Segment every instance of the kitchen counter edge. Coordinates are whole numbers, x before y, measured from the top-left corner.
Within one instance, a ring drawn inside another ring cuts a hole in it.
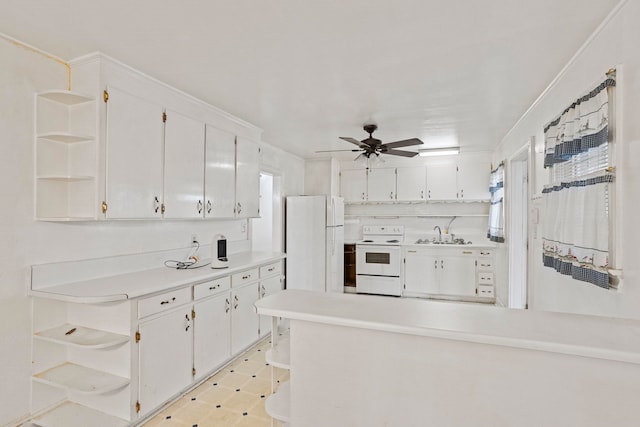
[[[62,284],[35,290],[30,287],[27,293],[32,296],[69,302],[89,304],[115,302],[141,298],[150,296],[194,285],[281,260],[286,259],[286,254],[279,252],[243,252],[229,256],[229,267],[222,269],[214,269],[209,266],[198,268],[178,270],[174,268],[162,267],[74,282]],[[210,261],[205,258],[204,263]]]

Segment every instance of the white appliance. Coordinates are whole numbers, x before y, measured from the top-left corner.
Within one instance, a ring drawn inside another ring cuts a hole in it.
[[[344,292],[344,203],[342,198],[329,196],[291,196],[286,198],[286,289],[301,289],[325,292]]]
[[[404,226],[363,226],[363,240],[356,242],[356,293],[362,293],[398,296],[402,296],[402,266],[401,245],[404,238]]]
[[[213,237],[211,247],[212,251],[212,255],[211,268],[215,269],[219,269],[228,268],[227,247],[227,241],[225,236],[221,234],[218,234]]]

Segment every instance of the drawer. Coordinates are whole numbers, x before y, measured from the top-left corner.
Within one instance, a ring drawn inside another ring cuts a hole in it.
[[[164,311],[183,304],[191,302],[191,287],[187,287],[181,289],[140,300],[138,303],[138,318],[142,318],[150,315]]]
[[[494,284],[494,274],[492,273],[479,273],[478,276],[478,284]]]
[[[206,297],[212,295],[214,295],[223,291],[230,289],[231,285],[231,276],[226,276],[221,278],[199,284],[194,286],[194,300],[198,300]]]
[[[257,281],[259,277],[259,268],[253,268],[239,273],[233,274],[231,278],[231,283],[232,287],[237,287],[249,283]]]
[[[272,276],[280,275],[282,271],[282,263],[283,262],[280,261],[273,263],[260,267],[260,278],[264,278]]]
[[[481,259],[483,258],[479,259],[477,264],[479,270],[488,270],[492,271],[494,267],[493,262],[492,260],[488,259]]]
[[[494,296],[494,286],[490,285],[479,285],[477,288],[477,292],[478,296],[483,297],[489,297],[493,298]]]
[[[489,257],[493,256],[493,250],[485,249],[481,249],[483,250],[479,250],[479,255],[485,257]]]

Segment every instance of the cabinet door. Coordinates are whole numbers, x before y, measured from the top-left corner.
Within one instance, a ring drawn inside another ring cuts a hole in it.
[[[234,218],[235,196],[235,136],[206,124],[205,183],[205,218]]]
[[[147,413],[157,407],[177,392],[189,386],[192,381],[193,351],[192,343],[193,333],[191,314],[191,307],[185,307],[149,321],[140,323],[139,328],[140,335],[139,350],[139,398],[142,414]]]
[[[346,203],[351,202],[362,202],[367,200],[367,173],[366,169],[359,169],[355,170],[343,170],[340,174],[340,193]]]
[[[396,188],[397,200],[402,201],[424,201],[426,197],[426,167],[412,167],[410,168],[397,168],[396,173]]]
[[[378,168],[368,170],[367,185],[368,201],[394,201],[396,197],[396,168],[388,168],[376,169]]]
[[[404,290],[404,294],[436,294],[440,293],[439,286],[438,273],[439,269],[438,258],[434,255],[424,251],[418,250],[407,249],[405,255],[405,274],[404,279],[405,283]]]
[[[253,304],[259,299],[258,284],[254,282],[239,288],[233,289],[231,293],[232,300],[231,317],[231,352],[235,355],[246,348],[258,339],[259,319]]]
[[[283,282],[281,276],[277,276],[269,278],[260,280],[260,299],[265,297],[276,293],[283,289]],[[259,323],[260,335],[263,336],[271,332],[271,323],[272,316],[260,316]]]
[[[458,170],[458,187],[459,199],[472,200],[490,200],[489,186],[490,172],[490,162],[465,160],[459,163]]]
[[[108,205],[107,218],[161,218],[163,147],[163,110],[161,106],[109,86],[108,92],[106,133],[107,137],[106,150],[106,201]]]
[[[260,177],[260,168],[259,145],[256,143],[238,136],[236,144],[236,217],[246,218],[253,217],[259,217]]]
[[[441,257],[440,265],[442,268],[440,272],[440,293],[445,295],[468,296],[476,296],[475,255],[470,255],[459,254],[457,255],[449,255]]]
[[[203,123],[167,109],[166,114],[164,148],[164,192],[165,218],[202,218],[204,210],[204,136],[205,127]]]
[[[426,169],[427,183],[427,200],[457,200],[457,179],[456,164],[452,161],[445,161],[441,162],[428,163]]]
[[[231,355],[230,344],[230,314],[231,308],[230,293],[226,292],[217,296],[196,302],[194,306],[195,315],[194,324],[194,367],[196,371],[196,378],[200,378],[210,372],[228,359]]]

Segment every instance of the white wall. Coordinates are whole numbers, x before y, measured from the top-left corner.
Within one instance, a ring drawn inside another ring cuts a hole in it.
[[[543,141],[543,126],[565,109],[570,102],[597,83],[611,67],[618,67],[618,85],[616,92],[619,99],[617,114],[619,120],[617,185],[622,221],[620,231],[616,238],[621,244],[624,275],[623,284],[619,290],[606,290],[561,276],[551,269],[542,267],[540,234],[529,246],[533,253],[530,309],[546,310],[640,319],[640,264],[637,260],[637,243],[640,239],[640,230],[634,217],[640,207],[640,171],[636,163],[640,156],[640,42],[640,0],[623,1],[586,43],[548,89],[504,139],[493,155],[495,161],[508,158],[535,135],[538,152]],[[537,154],[535,185],[538,192],[547,178],[539,167],[542,154]],[[541,210],[540,215],[543,221],[545,213]]]
[[[67,88],[67,74],[64,66],[40,54],[21,47],[9,40],[0,37],[0,134],[0,199],[0,361],[0,425],[4,425],[27,415],[29,411],[31,325],[30,300],[27,296],[29,266],[39,264],[181,248],[188,248],[191,236],[195,233],[203,244],[208,244],[212,236],[218,233],[224,234],[239,247],[249,247],[246,231],[242,231],[243,220],[214,221],[121,221],[74,223],[57,223],[37,222],[33,221],[34,211],[34,93],[46,90]],[[285,194],[300,194],[303,188],[304,176],[304,162],[299,158],[264,146],[262,158],[272,171],[281,171]]]

